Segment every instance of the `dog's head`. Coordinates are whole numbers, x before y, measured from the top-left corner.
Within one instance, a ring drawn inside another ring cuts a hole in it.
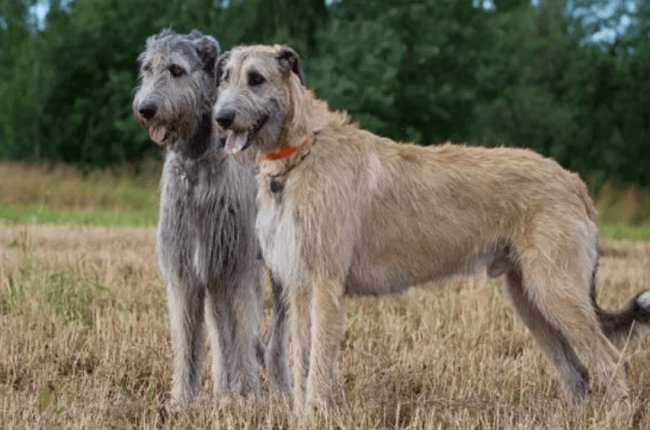
[[[216,98],[216,63],[220,50],[218,42],[213,37],[205,35],[195,30],[188,34],[177,34],[170,30],[163,31],[147,39],[145,50],[138,57],[140,83],[135,92],[132,108],[135,117],[149,132],[151,139],[160,146],[168,146],[182,139],[189,139],[196,131],[202,116],[209,115]]]
[[[217,63],[218,94],[213,113],[215,121],[226,131],[225,149],[233,154],[254,145],[261,150],[269,150],[274,148],[279,140],[286,122],[290,120],[293,112],[292,93],[304,85],[304,78],[298,54],[290,47],[282,45],[266,46],[239,46],[222,55]]]

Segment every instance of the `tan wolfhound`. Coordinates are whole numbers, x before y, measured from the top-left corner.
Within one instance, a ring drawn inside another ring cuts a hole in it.
[[[256,224],[266,263],[285,288],[290,313],[294,407],[301,413],[306,405],[323,409],[329,404],[338,348],[344,329],[344,295],[398,293],[413,285],[486,268],[491,276],[503,276],[515,309],[556,368],[568,398],[581,400],[588,389],[588,374],[581,358],[617,398],[627,395],[627,388],[620,354],[610,340],[626,336],[631,329],[650,324],[650,291],[638,295],[624,310],[612,313],[600,309],[594,298],[594,276],[598,261],[596,212],[583,181],[554,162],[529,150],[502,148],[488,149],[447,144],[428,148],[390,141],[358,128],[344,112],[332,112],[305,87],[297,54],[286,46],[247,46],[234,48],[219,59],[219,95],[213,112],[216,121],[227,130],[225,148],[235,153],[252,146],[258,150],[258,212]]]

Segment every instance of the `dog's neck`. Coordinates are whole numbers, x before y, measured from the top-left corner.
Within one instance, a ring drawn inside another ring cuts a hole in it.
[[[288,145],[281,147],[274,153],[258,154],[258,171],[264,175],[270,177],[278,177],[287,175],[292,170],[296,167],[310,154],[311,148],[314,144],[316,139],[316,133],[310,132],[304,137],[302,141],[294,145]]]
[[[173,154],[172,172],[188,186],[197,186],[199,178],[198,172],[213,163],[215,168],[217,168],[217,164],[221,164],[227,157],[224,151],[218,149],[213,132],[212,118],[210,114],[203,114],[200,119],[195,132],[189,139],[181,139],[174,146],[170,148],[170,155]]]
[[[295,79],[292,79],[289,83],[289,100],[287,108],[288,113],[283,124],[283,130],[278,140],[276,147],[278,148],[288,145],[294,146],[299,145],[308,133],[317,133],[322,129],[327,126],[331,119],[331,114],[326,103],[316,98],[314,94]]]
[[[195,133],[188,139],[181,139],[174,149],[175,152],[183,158],[193,160],[200,158],[210,148],[213,141],[213,124],[210,112],[208,112],[201,115]]]
[[[318,134],[324,130],[337,124],[347,122],[347,115],[340,115],[340,113],[330,112],[326,103],[316,98],[311,91],[307,90],[300,84],[294,84],[290,92],[291,96],[288,107],[289,112],[283,126],[283,130],[274,148],[268,152],[261,153],[258,157],[259,171],[267,176],[276,177],[285,175],[302,162],[309,154],[312,147],[318,142]],[[273,155],[286,152],[287,156],[279,157]]]

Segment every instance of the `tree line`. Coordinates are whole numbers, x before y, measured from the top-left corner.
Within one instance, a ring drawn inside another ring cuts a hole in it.
[[[148,36],[168,27],[183,33],[195,28],[217,37],[224,49],[243,43],[286,43],[296,48],[303,58],[308,85],[334,108],[346,109],[360,125],[392,138],[430,145],[448,140],[473,144],[529,147],[553,158],[597,185],[605,181],[650,185],[650,0],[169,0],[161,3],[144,0],[0,0],[0,159],[53,160],[98,167],[135,162],[158,154],[146,135],[131,118],[131,94],[137,82],[136,57]]]

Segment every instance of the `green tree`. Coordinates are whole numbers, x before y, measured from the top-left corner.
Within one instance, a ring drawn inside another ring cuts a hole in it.
[[[0,0],[0,158],[21,158],[27,156],[39,156],[30,149],[30,143],[38,138],[38,129],[34,125],[34,116],[40,111],[39,97],[47,85],[48,70],[39,61],[40,44],[34,16],[30,12],[30,8],[34,5],[35,1]]]
[[[194,28],[216,35],[224,49],[243,43],[286,43],[297,49],[303,58],[308,84],[335,109],[347,109],[356,121],[381,135],[428,144],[446,140],[529,147],[552,157],[596,183],[612,180],[650,185],[649,128],[646,116],[650,109],[650,2],[646,0],[535,0],[417,0],[293,0],[172,0],[162,3],[139,0],[51,0],[48,16],[43,23],[33,14],[34,6],[44,0],[0,0],[0,159],[48,159],[98,166],[130,162],[157,155],[157,151],[131,116],[131,98],[137,79],[135,59],[148,36],[167,26],[184,33]]]
[[[397,2],[376,0],[369,4],[355,0],[335,4],[329,25],[318,34],[319,54],[310,64],[314,87],[336,108],[346,108],[365,126],[390,137],[431,143],[450,138],[458,139],[466,135],[469,125],[466,120],[473,115],[476,64],[484,47],[485,12],[466,1],[456,0],[403,1]]]

